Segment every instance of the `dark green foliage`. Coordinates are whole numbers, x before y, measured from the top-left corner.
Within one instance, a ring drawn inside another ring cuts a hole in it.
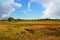
[[[48,18],[44,19],[29,19],[31,20],[25,19],[16,19],[12,17],[10,17],[9,16],[8,21],[56,21],[60,21],[60,19],[52,19]],[[1,21],[7,21],[7,20],[0,20]]]
[[[26,20],[20,19],[14,19],[17,21],[24,21]]]
[[[10,17],[9,16],[8,21],[12,21],[16,19],[12,18],[14,17]]]

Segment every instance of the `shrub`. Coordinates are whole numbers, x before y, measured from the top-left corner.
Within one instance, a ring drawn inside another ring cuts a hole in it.
[[[16,19],[12,18],[14,17],[10,17],[9,16],[8,21],[12,21]]]

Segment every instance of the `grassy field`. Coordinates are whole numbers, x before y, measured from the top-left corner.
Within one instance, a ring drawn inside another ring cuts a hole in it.
[[[0,21],[0,40],[60,40],[60,21],[10,21],[12,22],[6,21]]]

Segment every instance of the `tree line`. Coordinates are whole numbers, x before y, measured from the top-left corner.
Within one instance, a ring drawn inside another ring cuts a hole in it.
[[[50,18],[42,19],[36,19],[28,20],[20,19],[16,19],[12,17],[10,17],[9,16],[8,21],[50,21],[48,20],[53,21],[51,20],[55,21],[58,20],[56,21],[60,21],[60,19],[48,19]]]

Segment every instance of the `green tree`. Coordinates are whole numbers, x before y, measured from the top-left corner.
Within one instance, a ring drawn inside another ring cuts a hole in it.
[[[9,21],[13,21],[15,19],[13,17],[9,17],[8,20]]]

